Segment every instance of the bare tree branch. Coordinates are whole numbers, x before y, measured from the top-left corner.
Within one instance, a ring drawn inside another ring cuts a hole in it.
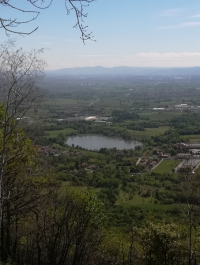
[[[76,28],[78,27],[81,33],[81,38],[84,44],[86,40],[93,40],[94,36],[92,36],[92,32],[88,33],[87,30],[87,26],[85,26],[81,23],[84,23],[84,18],[88,17],[87,16],[87,13],[84,13],[84,7],[89,6],[90,3],[94,1],[95,0],[83,0],[85,1],[79,0],[65,0],[65,6],[68,13],[69,14],[71,10],[74,10],[76,15],[77,22],[74,27]],[[79,2],[80,6],[78,9],[77,5],[76,7],[73,2],[76,2],[74,1]],[[72,8],[70,9],[68,8],[67,3],[71,3],[70,4]],[[85,2],[88,4],[83,4],[83,2]]]
[[[29,35],[36,31],[39,28],[37,27],[30,31],[26,32],[18,30],[14,30],[13,28],[15,28],[23,24],[29,23],[37,19],[43,9],[48,9],[52,4],[53,0],[49,0],[48,4],[44,6],[42,5],[47,3],[43,0],[23,0],[23,2],[27,2],[35,8],[37,10],[26,10],[18,7],[16,4],[14,5],[10,3],[10,0],[0,0],[0,6],[4,6],[6,8],[14,9],[15,11],[24,13],[28,13],[33,14],[33,17],[27,20],[21,21],[16,18],[0,17],[0,28],[4,29],[6,34],[9,35],[9,33],[13,33],[21,35]],[[88,13],[87,15],[84,10],[88,5],[95,0],[63,0],[68,15],[69,14],[73,11],[75,12],[76,19],[76,23],[73,28],[78,28],[81,34],[81,38],[84,44],[86,40],[94,40],[92,33],[87,31],[88,26],[84,26],[84,19],[87,18]]]

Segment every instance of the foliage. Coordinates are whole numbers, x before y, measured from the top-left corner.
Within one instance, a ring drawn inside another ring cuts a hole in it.
[[[181,227],[177,225],[173,224],[166,224],[168,225],[160,224],[155,224],[151,222],[147,222],[149,223],[145,223],[145,227],[138,229],[136,233],[142,248],[145,259],[145,264],[148,265],[152,264],[157,265],[166,264],[187,264],[187,236],[185,232],[185,227]]]

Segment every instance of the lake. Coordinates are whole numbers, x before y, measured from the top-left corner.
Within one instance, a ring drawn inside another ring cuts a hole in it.
[[[77,145],[85,149],[92,150],[99,150],[102,148],[116,148],[120,150],[127,149],[135,149],[136,146],[140,146],[143,144],[137,141],[130,141],[117,138],[104,136],[100,135],[82,135],[80,136],[68,137],[68,138],[66,143],[70,146],[75,145],[73,146],[77,146]]]

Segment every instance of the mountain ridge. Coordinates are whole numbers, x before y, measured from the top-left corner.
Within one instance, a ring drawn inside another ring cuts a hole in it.
[[[159,67],[136,67],[122,66],[109,68],[100,66],[96,66],[94,67],[84,67],[66,68],[55,70],[50,71],[46,71],[47,76],[48,75],[61,76],[65,75],[69,76],[73,76],[80,75],[85,76],[98,75],[96,76],[103,75],[200,75],[200,67],[196,66],[197,67]]]

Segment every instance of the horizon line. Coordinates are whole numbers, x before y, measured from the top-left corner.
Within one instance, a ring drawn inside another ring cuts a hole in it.
[[[111,67],[98,65],[96,66],[80,66],[68,67],[52,69],[44,69],[44,71],[54,71],[66,69],[84,68],[103,68],[110,69],[123,67],[126,68],[138,68],[142,69],[140,68],[153,69],[173,69],[182,68],[180,69],[189,68],[196,68],[200,67],[200,65],[188,66],[128,66],[124,65],[118,66],[113,66]]]

